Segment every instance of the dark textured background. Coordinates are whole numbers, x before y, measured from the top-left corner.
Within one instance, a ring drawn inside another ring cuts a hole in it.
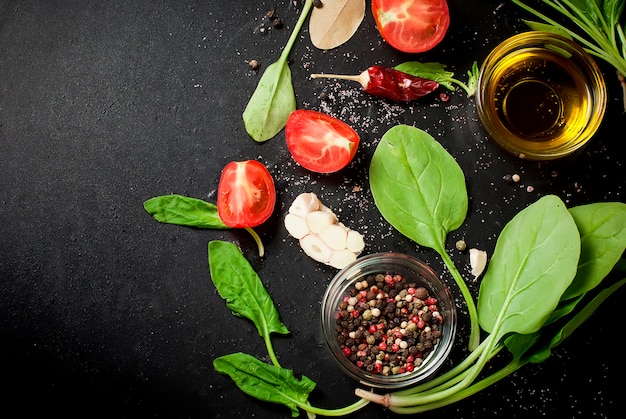
[[[3,386],[0,397],[4,417],[27,417],[43,413],[74,417],[271,418],[291,416],[286,408],[250,399],[211,367],[215,357],[240,350],[264,358],[266,351],[252,323],[232,316],[210,281],[207,260],[207,242],[220,238],[239,244],[268,289],[292,335],[272,339],[281,364],[319,383],[310,400],[319,407],[340,407],[352,402],[355,384],[335,368],[320,338],[319,305],[326,286],[336,271],[308,259],[282,227],[282,216],[295,195],[313,190],[344,222],[365,234],[368,253],[389,249],[419,256],[452,282],[434,251],[416,246],[387,225],[376,210],[368,187],[367,168],[377,142],[387,129],[400,122],[415,125],[431,133],[457,160],[466,174],[471,203],[465,224],[450,236],[450,248],[461,271],[469,278],[468,255],[453,250],[453,243],[462,236],[470,246],[492,251],[501,228],[518,211],[547,193],[558,194],[569,206],[604,200],[624,201],[624,117],[619,86],[612,70],[602,63],[611,96],[605,121],[590,146],[577,157],[554,163],[533,163],[510,157],[491,142],[477,118],[474,102],[457,90],[446,103],[437,94],[406,106],[394,104],[361,94],[358,85],[308,79],[311,72],[358,73],[373,64],[395,65],[407,60],[440,61],[462,78],[474,60],[480,61],[505,37],[524,30],[519,11],[507,1],[449,0],[452,23],[444,41],[432,51],[416,57],[395,52],[381,40],[369,11],[353,40],[326,53],[311,46],[306,26],[295,44],[290,63],[299,107],[322,110],[353,124],[363,141],[352,165],[336,175],[322,176],[307,172],[292,162],[284,143],[284,133],[261,145],[246,135],[241,114],[261,75],[251,72],[245,60],[259,59],[262,69],[278,58],[300,11],[303,1],[129,0],[125,1],[31,0],[0,0],[0,373]],[[621,299],[626,295],[621,289],[544,364],[529,366],[473,398],[431,414],[453,418],[530,417],[612,418],[625,408],[622,380],[624,375]],[[142,209],[143,200],[173,192],[214,202],[220,170],[230,160],[258,159],[266,164],[275,179],[279,198],[274,217],[258,229],[267,248],[266,258],[258,258],[254,244],[245,231],[209,231],[159,224]],[[271,29],[264,13],[274,6],[285,23],[284,29]],[[368,406],[357,417],[393,417],[377,406]],[[453,360],[461,356],[467,329],[463,322]],[[517,173],[521,176],[520,184],[506,184],[502,176]],[[319,100],[322,90],[329,94],[329,100]],[[470,281],[470,288],[477,293],[478,283]]]

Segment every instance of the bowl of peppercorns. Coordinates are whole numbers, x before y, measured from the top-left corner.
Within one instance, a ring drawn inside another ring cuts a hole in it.
[[[358,259],[341,270],[331,281],[322,300],[322,329],[327,346],[340,367],[347,375],[367,386],[392,389],[416,384],[430,378],[445,361],[451,350],[456,332],[456,313],[454,300],[448,288],[431,267],[413,256],[397,253],[376,253]]]

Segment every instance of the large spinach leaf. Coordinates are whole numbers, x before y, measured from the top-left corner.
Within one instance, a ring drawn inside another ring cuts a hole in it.
[[[445,253],[445,241],[447,234],[461,226],[466,216],[468,205],[468,197],[463,172],[452,156],[428,133],[412,126],[398,125],[387,131],[383,136],[374,153],[369,170],[371,190],[377,207],[385,219],[403,234],[421,245],[429,247],[441,253]]]
[[[541,328],[557,305],[563,293],[571,283],[575,275],[580,254],[580,238],[576,224],[561,199],[553,195],[548,195],[519,212],[503,229],[498,239],[487,271],[481,283],[478,300],[478,313],[481,326],[492,335],[496,342],[503,336],[512,332],[523,334],[533,333]]]
[[[300,380],[295,378],[292,370],[278,367],[265,363],[250,355],[243,353],[235,353],[216,358],[213,363],[215,370],[230,377],[242,391],[251,396],[261,400],[285,405],[291,409],[292,417],[299,416],[298,406],[306,405],[309,394],[317,384],[305,376]]]
[[[600,202],[571,208],[570,212],[580,231],[582,250],[577,274],[574,280],[563,296],[563,300],[578,297],[593,288],[601,282],[616,264],[626,249],[626,204],[615,202]]]

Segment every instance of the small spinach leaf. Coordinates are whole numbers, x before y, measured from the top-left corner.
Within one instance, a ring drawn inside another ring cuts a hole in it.
[[[274,364],[279,365],[274,353],[270,338],[270,333],[288,334],[290,330],[279,320],[279,314],[267,290],[254,270],[235,244],[228,242],[215,240],[210,242],[208,246],[210,272],[212,280],[219,293],[235,316],[246,318],[252,321],[255,325],[259,334],[264,340]]]
[[[580,238],[576,224],[561,199],[553,195],[547,195],[519,212],[503,229],[498,239],[487,271],[480,286],[478,301],[478,311],[480,323],[484,330],[493,335],[496,341],[510,332],[525,334],[535,332],[541,328],[557,305],[564,291],[571,283],[575,275],[580,254]]]
[[[243,392],[257,399],[284,405],[291,409],[292,417],[300,416],[298,407],[307,404],[308,395],[315,388],[316,383],[305,376],[300,380],[295,377],[292,370],[278,367],[265,363],[250,355],[243,353],[236,353],[216,358],[213,363],[215,370],[220,373],[229,376]]]
[[[153,197],[144,202],[144,209],[158,221],[163,223],[187,226],[200,228],[219,229],[229,229],[229,227],[223,223],[218,214],[217,205],[198,199],[175,194]]]

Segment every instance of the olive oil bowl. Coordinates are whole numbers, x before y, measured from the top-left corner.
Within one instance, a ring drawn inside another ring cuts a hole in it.
[[[574,42],[555,34],[538,31],[529,31],[512,36],[493,49],[484,61],[480,71],[476,100],[478,115],[489,135],[506,150],[520,158],[532,160],[551,160],[571,155],[585,145],[592,137],[600,125],[605,112],[607,97],[605,82],[599,69],[590,55]]]
[[[359,258],[340,271],[332,280],[322,300],[321,320],[324,339],[333,358],[344,373],[364,385],[374,388],[395,389],[419,383],[431,377],[446,360],[453,346],[456,330],[456,313],[454,300],[447,286],[427,264],[411,256],[398,253],[377,253]]]

